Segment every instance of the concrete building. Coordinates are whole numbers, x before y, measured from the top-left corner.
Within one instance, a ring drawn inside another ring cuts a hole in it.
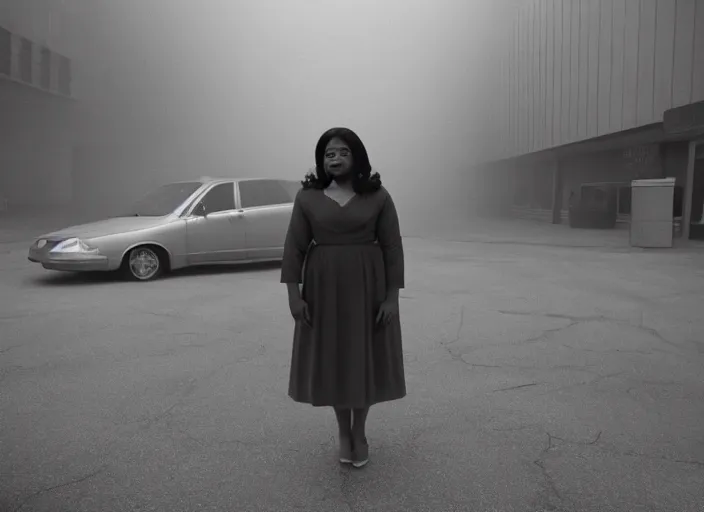
[[[164,96],[164,84],[153,64],[157,59],[148,59],[151,41],[144,41],[146,31],[134,27],[140,20],[132,15],[127,2],[67,0],[7,0],[0,2],[0,210],[19,211],[64,208],[97,213],[115,213],[155,184],[153,176],[163,169],[196,167],[196,162],[190,162],[188,149],[176,143],[188,138],[169,128],[182,126],[177,112],[170,111],[160,99]],[[174,179],[180,178],[174,170]]]
[[[181,33],[165,23],[173,19],[156,6],[165,2],[152,3],[135,0],[63,0],[73,6],[71,17],[83,29],[83,41],[90,41],[75,54],[78,63],[76,119],[77,141],[74,148],[72,183],[75,207],[90,214],[107,215],[120,213],[148,190],[168,181],[223,173],[209,168],[205,163],[213,153],[200,136],[198,145],[187,143],[197,139],[208,113],[198,112],[193,97],[199,81],[183,78],[193,76],[192,64],[175,66],[175,59],[183,59],[193,44],[187,31]]]
[[[681,218],[682,236],[689,237],[691,224],[701,223],[704,192],[704,170],[701,147],[695,143],[704,137],[704,0],[524,0],[512,2],[511,18],[501,46],[502,62],[499,93],[493,96],[492,110],[498,114],[490,135],[494,143],[478,171],[477,198],[483,211],[543,216],[557,223],[565,218],[570,198],[579,197],[584,184],[604,182],[616,183],[618,208],[621,219],[629,216],[629,182],[638,178],[676,177],[675,215]]]
[[[0,2],[0,210],[31,208],[50,208],[70,202],[72,194],[71,186],[72,152],[75,134],[74,113],[75,104],[74,89],[74,67],[72,57],[73,38],[77,33],[66,26],[67,21],[62,3],[48,0],[16,0]]]

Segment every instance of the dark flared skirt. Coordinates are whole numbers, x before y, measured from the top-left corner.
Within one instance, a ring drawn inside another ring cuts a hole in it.
[[[309,251],[304,271],[303,298],[308,304],[312,322],[311,328],[297,321],[295,328],[289,387],[289,396],[295,401],[316,406],[331,406],[343,408],[363,408],[377,403],[399,399],[406,395],[401,328],[399,318],[384,326],[377,325],[375,319],[386,292],[385,272],[382,251],[377,244],[362,245],[313,245]]]

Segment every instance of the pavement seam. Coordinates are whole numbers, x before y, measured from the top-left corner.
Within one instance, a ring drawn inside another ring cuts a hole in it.
[[[59,484],[42,489],[27,496],[23,499],[19,505],[15,508],[13,512],[19,512],[29,501],[38,496],[55,490],[61,488],[81,483],[97,476],[102,473],[107,469],[108,465],[106,464],[84,476]]]

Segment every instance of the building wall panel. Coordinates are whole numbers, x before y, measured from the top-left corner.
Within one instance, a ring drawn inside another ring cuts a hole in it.
[[[590,46],[589,41],[590,32],[589,28],[590,14],[589,10],[590,4],[589,0],[580,0],[579,5],[579,17],[580,21],[579,36],[579,52],[578,107],[578,124],[577,139],[584,139],[589,138],[588,131],[589,86],[591,81],[589,75],[589,50]]]
[[[531,152],[662,121],[664,110],[704,99],[704,0],[525,0],[516,4],[517,14],[512,47],[513,55],[508,61],[511,68],[504,75],[516,83],[503,92],[508,96],[509,111],[502,119],[508,120],[505,139],[511,141],[507,156]]]
[[[640,0],[640,20],[638,44],[639,50],[638,58],[637,105],[636,121],[639,126],[651,123],[655,120],[654,113],[654,87],[655,55],[655,40],[657,4],[657,0]]]
[[[695,27],[695,37],[693,57],[692,90],[692,102],[704,101],[704,5],[704,1],[697,0],[696,4]]]
[[[551,146],[555,144],[554,140],[553,117],[555,90],[555,70],[556,66],[555,53],[555,24],[554,9],[555,0],[545,0],[545,15],[546,49],[545,82],[544,109],[545,117],[544,121],[545,131],[545,145]]]
[[[611,42],[611,78],[609,94],[610,101],[608,107],[608,129],[605,129],[603,133],[610,133],[621,130],[623,125],[624,78],[625,54],[626,12],[626,0],[614,0],[612,9]]]
[[[518,62],[519,72],[518,83],[519,81],[519,100],[515,106],[519,111],[519,129],[517,153],[525,153],[530,151],[528,140],[529,98],[528,87],[529,77],[527,72],[528,66],[528,13],[527,9],[521,9],[518,26],[519,46],[519,58]]]
[[[552,5],[553,25],[553,53],[554,57],[553,78],[552,115],[550,120],[552,135],[552,144],[557,145],[561,144],[561,135],[560,131],[561,119],[560,110],[562,99],[563,85],[562,87],[563,73],[563,40],[562,36],[563,24],[563,2],[560,0],[555,0]]]
[[[599,0],[600,4],[598,59],[598,85],[597,98],[598,104],[597,135],[603,135],[610,132],[611,90],[613,81],[612,76],[613,40],[613,13],[614,5],[613,0]]]
[[[677,1],[672,1],[665,2],[657,1],[655,41],[654,84],[653,116],[657,118],[659,114],[672,107],[674,63],[674,50]]]
[[[692,102],[692,86],[694,47],[696,13],[698,0],[676,0],[676,13],[674,43],[673,53],[674,57],[673,68],[672,101],[673,108]]]
[[[572,0],[571,45],[571,61],[570,84],[570,101],[568,106],[570,123],[567,142],[573,142],[579,138],[579,93],[580,89],[579,82],[580,57],[581,29],[581,0]]]
[[[634,128],[637,124],[638,69],[639,53],[640,6],[639,1],[626,0],[626,17],[624,37],[624,83],[623,116],[622,129],[629,129]]]
[[[600,20],[601,0],[587,0],[587,38],[588,42],[587,59],[587,108],[586,133],[587,139],[598,135],[598,116],[599,79],[600,65],[599,60],[600,26]]]
[[[539,0],[539,24],[540,28],[539,51],[540,56],[539,83],[539,95],[538,138],[538,147],[544,147],[549,145],[546,123],[547,105],[547,93],[548,89],[547,82],[548,57],[547,48],[548,43],[547,16],[547,0]]]
[[[529,35],[531,52],[529,64],[532,79],[530,80],[531,96],[531,117],[530,121],[531,127],[530,138],[530,142],[531,151],[535,151],[541,147],[538,142],[538,121],[540,114],[539,112],[538,99],[540,92],[539,84],[540,64],[540,47],[539,0],[534,0],[531,4],[531,24],[532,30]]]
[[[559,3],[562,5],[562,89],[559,109],[560,125],[560,137],[559,144],[565,144],[569,139],[569,132],[570,126],[569,111],[571,87],[571,72],[572,68],[571,59],[571,44],[572,46],[571,33],[572,9],[573,0],[565,0]]]

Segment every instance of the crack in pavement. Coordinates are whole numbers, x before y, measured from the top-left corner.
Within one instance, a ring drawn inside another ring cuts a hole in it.
[[[573,370],[600,376],[602,375],[590,369],[596,366],[595,364],[576,365],[572,364],[557,365],[545,367],[528,365],[521,365],[505,363],[504,364],[494,365],[474,363],[466,363],[469,367],[488,368],[498,368],[500,369],[507,368],[526,371],[540,371],[569,370]]]
[[[0,316],[0,322],[2,321],[19,320],[26,318],[32,317],[36,315],[36,313],[17,313],[15,314]]]
[[[11,366],[0,368],[0,384],[2,384],[8,377],[10,375],[15,371],[24,369],[24,367],[23,366],[15,365],[11,365]]]
[[[568,444],[587,446],[594,446],[598,444],[601,438],[603,431],[599,431],[596,435],[594,439],[586,442],[569,440],[552,434],[546,430],[547,444],[533,462],[540,470],[545,482],[545,488],[543,492],[539,494],[539,499],[544,510],[557,510],[560,506],[564,505],[566,500],[560,492],[554,479],[550,474],[545,464],[549,453],[556,448],[555,440]],[[552,503],[556,497],[558,504]]]
[[[492,392],[502,392],[516,390],[524,388],[536,386],[540,384],[544,384],[544,382],[534,382],[532,383],[524,384],[510,387],[493,390]]]
[[[579,445],[588,446],[593,446],[597,444],[600,440],[604,431],[599,431],[593,440],[584,442],[585,441],[576,441],[560,437],[552,434],[548,434],[552,439],[556,439],[563,442],[567,444]]]
[[[618,377],[626,373],[622,371],[604,375],[598,374],[594,372],[587,372],[593,374],[597,377],[587,382],[581,382],[557,387],[546,392],[535,395],[537,397],[544,396],[555,393],[567,390],[581,387],[586,386],[590,386],[597,383],[610,378]]]
[[[579,441],[560,437],[547,432],[549,441],[548,447],[541,452],[540,456],[537,460],[543,463],[548,452],[556,447],[552,440],[557,440],[565,444],[570,445],[588,447],[595,447],[604,453],[614,456],[640,458],[698,467],[704,469],[704,461],[689,459],[678,459],[662,456],[650,455],[637,452],[633,450],[623,451],[600,444],[601,439],[603,435],[603,430],[600,430],[593,439],[586,441]]]
[[[626,349],[608,349],[600,350],[574,346],[566,343],[562,343],[561,346],[577,351],[587,352],[601,354],[634,354],[638,355],[651,356],[655,353],[660,353],[679,358],[688,359],[690,358],[685,354],[681,354],[654,348],[648,350]]]
[[[521,425],[514,427],[503,427],[505,428],[492,427],[491,431],[492,430],[496,432],[514,432],[523,431],[532,428],[538,427],[541,425],[538,423],[529,424]]]
[[[527,370],[548,370],[573,369],[594,375],[598,377],[590,381],[559,387],[548,392],[552,393],[576,387],[594,384],[602,380],[618,376],[626,372],[603,375],[591,370],[587,366],[567,365],[560,365],[548,368],[526,367],[527,366],[506,364],[500,365],[476,364],[465,361],[462,354],[457,354],[450,346],[460,341],[465,319],[466,307],[463,305],[460,311],[460,317],[454,337],[441,343],[453,360],[463,363],[467,367],[492,368],[501,368],[506,367]],[[619,321],[599,315],[582,317],[574,317],[566,315],[549,313],[536,313],[517,311],[498,310],[502,314],[524,316],[541,316],[569,321],[568,325],[546,330],[542,334],[517,343],[517,345],[538,341],[552,334],[562,331],[580,323],[594,321]],[[492,392],[502,392],[537,386],[546,383],[541,381],[494,390]],[[577,348],[564,344],[568,348],[578,350]]]
[[[170,396],[179,395],[175,402],[173,403],[165,409],[157,413],[139,417],[128,421],[121,422],[120,424],[124,426],[137,425],[141,425],[141,429],[148,429],[161,420],[170,415],[175,408],[183,404],[183,402],[197,387],[197,383],[199,379],[191,377],[185,384],[185,389],[176,392],[169,395]]]
[[[133,309],[133,313],[141,314],[163,318],[183,319],[183,314],[168,312],[164,312],[145,310],[141,310]]]
[[[185,384],[185,388],[178,392],[170,395],[171,396],[177,393],[178,397],[175,402],[165,409],[156,414],[138,418],[127,422],[124,422],[123,425],[141,424],[143,429],[148,429],[161,420],[171,415],[174,409],[182,405],[191,393],[192,393],[196,390],[201,380],[207,378],[208,376],[199,378],[191,377]]]
[[[515,310],[497,310],[497,312],[503,315],[512,316],[541,317],[568,321],[575,324],[588,322],[609,321],[619,321],[619,320],[602,315],[596,315],[580,316],[552,313],[546,313]]]
[[[546,432],[548,439],[548,446],[542,450],[539,456],[534,463],[541,468],[551,490],[557,491],[552,478],[548,475],[544,464],[548,453],[556,448],[554,441],[556,440],[568,445],[596,448],[603,453],[618,457],[626,457],[641,458],[649,460],[662,461],[677,464],[681,464],[704,469],[704,461],[689,459],[678,459],[662,456],[650,455],[637,452],[633,450],[622,451],[600,444],[603,434],[603,430],[600,430],[593,439],[585,441],[579,441],[565,438]],[[559,492],[555,496],[560,497]]]
[[[583,322],[581,321],[571,321],[566,325],[562,326],[545,330],[540,334],[511,344],[512,346],[528,344],[546,340],[550,336],[571,328]]]
[[[556,440],[566,444],[586,446],[596,446],[602,437],[603,431],[599,431],[596,435],[594,439],[584,442],[571,440],[554,435],[546,430],[547,444],[533,462],[540,470],[545,482],[545,488],[543,492],[539,494],[539,499],[544,510],[557,510],[560,506],[564,505],[566,500],[560,492],[554,479],[550,474],[545,464],[549,453],[556,448],[554,441]],[[557,504],[553,503],[555,497],[560,502]]]
[[[624,452],[620,452],[615,450],[610,453],[621,456],[638,458],[642,458],[650,460],[656,460],[674,463],[697,466],[703,468],[704,468],[704,461],[693,460],[687,459],[674,459],[662,456],[656,456],[639,453],[632,450]]]
[[[466,244],[491,245],[517,245],[526,246],[571,249],[583,251],[586,250],[597,250],[610,253],[614,252],[619,253],[627,253],[632,252],[632,248],[605,244],[601,243],[561,243],[545,241],[508,239],[492,239],[486,238],[468,239],[448,238],[435,236],[417,235],[413,236],[406,236],[403,238],[426,240],[443,240],[451,243]]]
[[[467,364],[463,359],[461,354],[457,354],[453,352],[450,346],[451,345],[458,342],[460,340],[462,331],[464,326],[465,306],[463,305],[460,310],[460,318],[458,324],[455,335],[452,339],[439,342],[446,350],[453,360],[460,362],[466,366]]]
[[[88,474],[76,479],[56,485],[45,488],[26,496],[14,510],[13,512],[17,512],[24,508],[29,501],[38,496],[58,489],[81,483],[95,477],[104,472],[107,468],[107,464]]]
[[[177,441],[173,434],[176,433],[183,435],[187,439],[198,445],[201,449],[209,450],[215,448],[222,449],[234,446],[242,446],[251,448],[264,446],[268,443],[264,441],[258,442],[249,442],[238,439],[222,440],[208,440],[200,438],[192,434],[188,427],[177,425],[171,419],[167,418],[167,426],[172,432],[171,441],[176,453]],[[294,450],[286,450],[290,451]]]
[[[120,423],[123,425],[133,425],[138,424],[142,425],[141,429],[147,430],[164,418],[170,417],[176,408],[183,405],[190,395],[194,393],[203,382],[211,378],[225,368],[242,363],[242,357],[234,361],[229,361],[218,366],[200,377],[190,377],[184,384],[184,388],[170,394],[166,397],[179,396],[174,403],[162,411],[154,415],[150,415]],[[251,359],[258,357],[264,352],[265,347],[262,346],[258,348],[257,352]]]
[[[681,351],[684,347],[669,340],[656,329],[648,326],[644,325],[642,311],[638,325],[628,320],[614,318],[603,315],[598,315],[580,316],[552,313],[531,312],[529,311],[497,310],[500,314],[517,316],[540,317],[558,319],[569,321],[569,325],[559,328],[547,330],[544,334],[537,337],[526,340],[520,343],[539,341],[547,335],[581,324],[592,322],[613,323],[636,328],[648,333],[662,343]]]
[[[538,498],[545,510],[556,510],[565,501],[558,489],[557,485],[547,469],[545,465],[545,460],[547,455],[553,448],[553,441],[554,437],[547,431],[547,446],[542,450],[537,458],[533,462],[540,470],[545,483],[545,487],[543,491],[539,493]],[[554,497],[560,503],[556,506],[553,502]]]

